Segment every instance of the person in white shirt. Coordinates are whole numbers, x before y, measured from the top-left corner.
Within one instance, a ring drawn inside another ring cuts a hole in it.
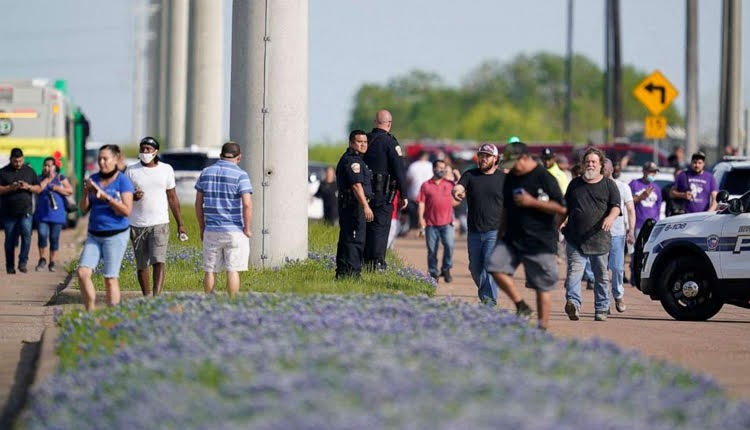
[[[423,183],[433,177],[433,171],[432,162],[429,161],[430,155],[429,151],[421,150],[417,159],[408,166],[406,174],[407,190],[407,196],[408,200],[415,202],[419,194],[420,189]],[[410,224],[411,228],[416,228],[418,220],[418,210],[417,205],[409,205],[408,207]]]
[[[135,189],[133,207],[129,217],[131,228],[131,239],[134,251],[138,280],[144,296],[157,295],[161,292],[164,280],[169,236],[169,208],[178,224],[178,233],[180,240],[188,240],[180,211],[180,205],[175,188],[176,184],[173,168],[168,164],[158,161],[159,142],[151,137],[145,137],[140,142],[139,162],[128,166],[126,174],[130,179]],[[153,267],[152,277],[149,268]],[[153,280],[153,291],[150,285]]]
[[[624,312],[627,308],[624,301],[624,259],[626,243],[632,245],[635,243],[635,239],[634,232],[636,215],[632,193],[628,185],[620,181],[613,179],[613,173],[614,169],[611,160],[607,159],[605,163],[604,171],[607,178],[614,181],[620,194],[620,208],[622,216],[617,217],[613,223],[610,230],[611,236],[611,245],[608,262],[608,269],[612,271],[611,282],[611,288],[615,301],[616,308],[618,312]]]

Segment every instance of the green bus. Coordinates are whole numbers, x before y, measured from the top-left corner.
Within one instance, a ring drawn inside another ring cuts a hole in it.
[[[81,194],[85,169],[85,143],[89,135],[89,123],[79,107],[74,104],[68,95],[65,81],[58,80],[52,83],[43,79],[0,81],[0,165],[7,165],[11,149],[17,147],[23,149],[25,161],[40,175],[44,157],[54,157],[61,171],[70,181],[74,188],[76,202]],[[68,226],[74,226],[81,213],[73,212],[68,214]]]

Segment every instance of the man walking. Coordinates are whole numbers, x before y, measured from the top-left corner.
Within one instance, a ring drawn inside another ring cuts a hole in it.
[[[367,151],[363,157],[364,162],[372,172],[372,190],[373,194],[370,203],[374,217],[372,221],[367,223],[364,256],[364,263],[368,269],[386,269],[386,264],[385,258],[393,208],[392,202],[397,189],[401,197],[398,205],[402,208],[406,207],[405,173],[401,147],[395,137],[389,133],[392,126],[392,117],[390,112],[386,110],[379,110],[376,115],[374,122],[375,126],[367,136]]]
[[[620,211],[622,215],[616,218],[610,230],[611,236],[611,240],[608,261],[608,267],[611,272],[611,289],[617,311],[623,313],[626,309],[626,305],[624,301],[624,264],[626,244],[634,245],[635,241],[634,231],[635,227],[635,212],[631,190],[627,184],[613,179],[614,166],[608,158],[605,162],[605,177],[615,183],[618,189],[620,196]]]
[[[219,160],[202,171],[196,185],[195,211],[203,244],[204,289],[206,293],[213,293],[216,273],[225,270],[227,287],[230,297],[235,297],[239,290],[240,282],[239,272],[247,270],[250,251],[252,208],[251,195],[253,191],[248,174],[238,166],[242,157],[240,145],[230,140],[222,146]]]
[[[530,316],[531,310],[517,291],[512,277],[519,264],[524,264],[527,287],[535,290],[538,314],[538,327],[544,330],[548,328],[551,302],[550,293],[555,287],[558,281],[557,250],[560,219],[566,212],[563,201],[563,195],[554,177],[531,156],[526,145],[521,142],[516,142],[505,146],[502,169],[510,169],[503,186],[504,203],[499,231],[500,236],[490,258],[488,269],[500,287],[516,305],[517,315]]]
[[[478,288],[478,295],[481,302],[494,307],[497,303],[497,285],[492,277],[487,271],[490,256],[495,246],[500,219],[503,207],[503,186],[506,174],[497,166],[499,152],[494,144],[484,144],[479,147],[477,158],[477,167],[464,173],[453,190],[453,197],[458,201],[467,200],[468,212],[467,223],[468,227],[467,242],[470,272],[475,284]]]
[[[609,309],[608,278],[607,267],[611,241],[610,230],[615,220],[620,214],[620,196],[616,184],[602,175],[605,157],[599,149],[591,148],[584,153],[583,162],[583,175],[572,179],[564,199],[569,213],[563,231],[566,241],[567,273],[565,284],[566,292],[565,312],[571,320],[579,320],[581,303],[581,282],[586,262],[590,260],[594,275],[595,321],[606,321]]]
[[[153,282],[153,296],[159,295],[163,286],[169,238],[169,208],[177,223],[178,235],[186,235],[185,227],[180,212],[180,205],[176,191],[175,175],[171,166],[159,160],[158,153],[160,145],[157,140],[151,137],[144,137],[139,144],[139,162],[128,166],[126,173],[135,187],[133,206],[129,217],[131,226],[130,235],[134,252],[138,281],[144,296],[152,294],[150,278]]]
[[[24,163],[24,154],[20,148],[12,148],[10,155],[10,163],[0,170],[0,217],[5,232],[4,251],[5,249],[6,270],[7,274],[15,274],[15,247],[20,234],[21,243],[17,269],[23,273],[27,273],[27,266],[31,243],[33,208],[32,194],[39,194],[42,190],[37,174],[31,167]]]
[[[444,179],[446,172],[446,163],[442,160],[434,160],[433,165],[433,177],[422,184],[417,197],[419,226],[425,236],[427,251],[428,271],[431,277],[438,281],[438,277],[443,277],[446,283],[452,282],[452,276],[450,272],[453,262],[454,238],[453,213],[454,200],[452,196],[453,182]],[[443,257],[440,273],[437,269],[438,242],[443,244]]]
[[[362,158],[368,148],[367,134],[361,130],[352,130],[349,136],[349,147],[338,162],[336,170],[336,182],[338,186],[338,205],[340,232],[337,245],[336,266],[336,279],[341,279],[349,277],[359,278],[361,274],[362,259],[365,247],[366,224],[372,222],[374,216],[368,201],[372,194],[370,179],[370,171]]]
[[[672,199],[682,199],[684,202],[684,209],[685,213],[691,213],[707,211],[715,211],[717,206],[716,197],[718,190],[718,186],[715,178],[712,173],[704,171],[706,155],[702,152],[697,152],[691,156],[691,164],[690,169],[684,171],[677,176],[675,184],[670,192]]]

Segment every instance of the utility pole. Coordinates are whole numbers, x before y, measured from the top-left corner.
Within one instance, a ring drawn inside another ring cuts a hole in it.
[[[153,6],[146,0],[142,0],[134,9],[135,26],[134,37],[134,51],[133,98],[133,106],[132,141],[139,141],[144,132],[144,124],[146,109],[144,105],[146,93],[145,76],[147,45],[153,35],[148,29],[147,24],[150,17],[154,12]]]
[[[146,63],[145,96],[146,104],[145,108],[146,116],[146,123],[145,134],[159,137],[159,105],[161,101],[159,99],[160,94],[159,87],[160,82],[161,50],[161,23],[162,9],[160,0],[150,0],[147,7],[148,13],[147,23],[148,27],[148,37],[146,43],[146,54],[147,58]]]
[[[612,133],[612,116],[613,112],[612,99],[612,41],[613,39],[612,34],[611,21],[612,0],[605,0],[605,62],[604,85],[604,109],[605,115],[604,144],[608,144]]]
[[[685,149],[687,154],[692,154],[698,151],[698,49],[697,43],[698,35],[698,11],[697,0],[686,0],[686,147]]]
[[[185,148],[185,128],[187,88],[188,42],[189,11],[190,7],[189,0],[169,0],[168,25],[169,29],[168,42],[169,61],[167,62],[166,95],[166,125],[164,139],[169,148]]]
[[[741,89],[741,2],[737,0],[723,0],[722,17],[722,43],[721,82],[720,115],[717,148],[717,159],[721,159],[724,155],[724,147],[729,146],[735,149],[739,148],[739,125],[740,109],[739,96]]]
[[[625,131],[623,119],[623,112],[622,105],[623,95],[621,65],[621,45],[620,41],[621,37],[620,24],[620,0],[612,0],[611,13],[612,42],[613,68],[612,78],[613,92],[613,116],[614,122],[613,126],[615,139],[620,138],[625,136]]]
[[[565,143],[571,143],[573,139],[572,138],[572,58],[573,54],[572,50],[573,20],[574,0],[568,0],[568,16],[566,46],[565,80],[566,84],[566,93],[564,119],[564,139]]]

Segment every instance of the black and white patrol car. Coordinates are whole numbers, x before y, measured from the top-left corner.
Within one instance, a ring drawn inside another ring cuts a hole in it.
[[[704,321],[716,315],[725,303],[750,308],[750,190],[738,198],[728,199],[729,193],[721,190],[717,198],[721,207],[720,211],[688,214],[670,217],[656,222],[648,220],[639,234],[633,256],[636,276],[633,282],[643,293],[660,302],[666,311],[677,320]]]

